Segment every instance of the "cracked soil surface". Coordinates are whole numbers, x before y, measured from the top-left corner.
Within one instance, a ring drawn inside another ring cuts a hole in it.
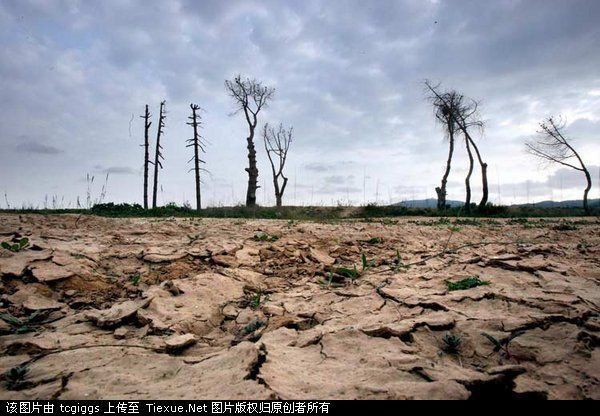
[[[600,399],[599,309],[600,305],[600,223],[598,219],[554,220],[469,220],[459,225],[432,218],[409,218],[363,221],[311,222],[223,219],[111,219],[88,216],[0,215],[0,242],[28,237],[30,246],[18,252],[0,249],[1,302],[0,341],[1,399],[410,399],[525,398],[572,399]],[[456,282],[474,276],[489,284],[449,291],[447,281]],[[454,352],[447,342],[451,334],[460,340]]]

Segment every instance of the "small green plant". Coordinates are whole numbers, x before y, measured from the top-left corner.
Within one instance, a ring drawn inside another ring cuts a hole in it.
[[[20,319],[7,312],[5,313],[0,313],[0,318],[10,325],[14,333],[21,334],[34,331],[31,325],[36,318],[40,315],[40,311],[36,311],[24,319]]]
[[[358,278],[361,274],[356,267],[354,264],[353,268],[339,267],[335,269],[335,273],[339,275],[344,277],[349,278],[353,281]]]
[[[375,265],[375,261],[373,260],[368,261],[365,254],[363,253],[361,253],[362,271],[363,273]]]
[[[396,252],[395,257],[392,261],[392,270],[395,272],[402,268],[406,268],[409,266],[404,265],[400,253],[398,249],[396,249]]]
[[[243,328],[242,331],[243,334],[251,334],[265,325],[265,322],[259,319],[254,319]]]
[[[4,373],[5,384],[7,389],[11,390],[17,388],[24,380],[29,370],[28,366],[22,365],[24,366],[19,366],[13,367],[8,370]]]
[[[511,359],[511,355],[509,350],[509,346],[511,341],[519,336],[524,334],[526,331],[514,331],[509,336],[499,340],[491,335],[484,332],[481,334],[485,337],[494,345],[493,352],[503,352],[507,358]]]
[[[271,235],[263,232],[264,233],[259,233],[254,235],[253,239],[254,241],[263,242],[267,241],[268,242],[273,242],[278,241],[279,237],[275,235]]]
[[[264,292],[260,289],[252,295],[250,302],[250,307],[255,310],[259,308],[261,304],[267,301],[269,301],[270,298],[268,294],[266,295],[265,296]]]
[[[130,282],[135,286],[136,286],[140,283],[141,279],[141,275],[139,273],[130,277]]]
[[[446,333],[442,339],[443,343],[442,349],[447,353],[452,354],[457,354],[460,352],[461,342],[462,342],[460,337],[451,333]]]
[[[479,279],[479,277],[470,277],[454,282],[450,281],[446,281],[446,284],[449,291],[464,290],[473,288],[479,286],[483,286],[491,284],[489,281],[484,281]]]
[[[29,245],[29,239],[25,237],[19,239],[17,238],[13,239],[12,241],[0,243],[1,247],[10,251],[14,252],[18,252],[28,247]]]
[[[460,227],[453,225],[448,227],[451,232],[459,232],[461,231],[461,227]]]

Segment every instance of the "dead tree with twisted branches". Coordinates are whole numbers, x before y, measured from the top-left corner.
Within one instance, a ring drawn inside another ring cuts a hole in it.
[[[157,208],[158,175],[158,170],[163,168],[161,160],[164,160],[161,150],[162,150],[162,146],[160,141],[161,137],[164,132],[166,113],[165,110],[166,101],[163,100],[160,104],[158,127],[157,131],[156,144],[154,166],[154,178],[153,195],[153,199],[152,208]]]
[[[526,150],[531,154],[549,163],[555,163],[572,168],[583,173],[586,179],[587,184],[583,196],[583,207],[586,213],[590,212],[588,204],[588,194],[591,188],[592,184],[591,176],[585,164],[579,154],[571,144],[569,139],[566,138],[564,133],[566,122],[562,120],[556,120],[552,117],[541,122],[537,140],[526,143]]]
[[[201,209],[201,181],[200,172],[205,170],[199,165],[206,162],[200,159],[200,154],[205,152],[204,144],[202,140],[202,137],[199,132],[200,127],[202,124],[199,112],[203,109],[197,105],[192,103],[190,107],[192,111],[192,115],[188,117],[191,121],[185,124],[192,126],[193,130],[193,137],[187,140],[187,144],[186,147],[192,147],[194,151],[194,154],[188,163],[193,162],[194,166],[190,171],[194,171],[196,191],[196,208],[199,212]]]
[[[479,149],[472,137],[470,133],[470,129],[474,128],[482,130],[484,126],[483,122],[478,116],[478,111],[479,103],[474,100],[468,100],[463,96],[453,91],[449,93],[442,93],[438,92],[439,84],[434,86],[428,81],[425,81],[425,86],[432,94],[432,99],[438,101],[441,105],[454,110],[447,113],[449,118],[455,123],[457,128],[462,132],[467,143],[467,150],[470,151],[470,146],[474,149],[480,165],[482,176],[482,198],[479,204],[480,209],[484,208],[487,203],[489,195],[487,172],[488,165],[483,160]],[[450,96],[458,100],[456,104],[449,101]],[[466,191],[470,196],[470,188]],[[465,208],[469,210],[469,204]],[[467,185],[468,189],[471,186]]]
[[[281,123],[277,129],[270,126],[267,122],[263,128],[263,137],[265,149],[271,165],[272,171],[274,188],[277,208],[282,208],[282,199],[289,179],[283,173],[290,145],[292,141],[293,131],[292,127],[286,130]]]
[[[452,114],[457,112],[459,107],[461,106],[462,96],[453,91],[441,94],[440,98],[431,95],[430,100],[433,105],[436,119],[443,127],[445,135],[449,142],[449,151],[445,170],[441,182],[441,186],[435,188],[437,196],[437,209],[440,210],[446,209],[446,205],[447,189],[446,191],[447,182],[451,169],[451,164],[454,150],[455,138],[455,133],[458,127]]]
[[[237,108],[233,114],[243,112],[248,125],[249,133],[247,139],[248,160],[249,164],[246,170],[248,174],[248,185],[246,199],[246,207],[252,207],[256,206],[256,192],[258,188],[258,172],[256,156],[256,151],[254,143],[255,130],[257,125],[257,117],[261,110],[268,105],[269,101],[273,98],[275,89],[265,86],[259,81],[250,78],[242,79],[241,75],[237,75],[234,79],[225,81],[225,87],[229,94],[235,101]]]

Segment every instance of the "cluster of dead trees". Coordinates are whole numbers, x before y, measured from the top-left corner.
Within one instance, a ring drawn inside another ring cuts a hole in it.
[[[230,80],[225,80],[225,86],[226,90],[235,102],[236,108],[233,114],[242,113],[248,126],[248,135],[246,139],[248,155],[248,166],[245,170],[248,174],[248,184],[246,198],[246,207],[256,207],[256,194],[258,187],[258,177],[257,154],[255,144],[255,134],[258,123],[258,116],[262,109],[266,107],[273,98],[275,90],[254,79],[244,78],[239,75]],[[293,128],[286,128],[280,123],[277,129],[265,123],[262,130],[262,139],[272,170],[276,204],[280,209],[288,180],[284,173],[284,169],[293,135]],[[155,148],[154,161],[150,161],[149,138],[151,123],[148,105],[145,106],[145,113],[141,116],[144,120],[144,184],[144,208],[148,210],[148,178],[150,165],[154,165],[154,179],[152,201],[152,209],[157,207],[158,174],[163,160],[161,139],[164,132],[166,113],[166,102],[162,100],[160,104],[158,125]],[[193,128],[193,136],[186,141],[187,147],[191,147],[193,151],[193,157],[187,162],[194,164],[190,171],[194,172],[195,179],[196,209],[201,210],[201,172],[208,172],[200,166],[206,162],[201,159],[201,154],[205,152],[204,142],[199,130],[202,125],[201,114],[202,108],[194,103],[190,104],[191,114],[188,124]]]
[[[466,196],[464,208],[468,213],[472,208],[471,178],[476,158],[481,171],[482,193],[477,209],[484,210],[488,202],[489,190],[487,172],[488,165],[484,161],[479,147],[473,138],[473,131],[483,131],[484,124],[478,113],[478,102],[465,96],[454,90],[442,91],[439,84],[435,85],[426,80],[425,86],[437,120],[442,127],[449,144],[448,157],[440,186],[436,188],[438,211],[447,209],[447,183],[457,142],[462,138],[469,162],[465,183]],[[249,129],[246,141],[248,164],[246,170],[248,177],[246,200],[246,207],[255,207],[259,175],[255,137],[260,112],[273,100],[275,90],[259,81],[239,75],[225,82],[226,90],[235,103],[235,110],[232,115],[242,113]],[[564,131],[566,124],[551,117],[541,123],[538,140],[526,143],[526,147],[529,152],[547,162],[560,164],[582,172],[587,181],[583,201],[584,210],[589,213],[588,196],[591,185],[591,176],[582,159],[566,137]],[[282,123],[275,127],[266,122],[261,130],[263,143],[271,167],[276,206],[281,207],[288,180],[284,170],[293,136],[293,127],[285,128]],[[149,138],[151,125],[149,109],[145,105],[144,123],[144,209],[148,209],[148,180],[150,165],[154,165],[154,178],[152,200],[152,208],[156,208],[159,173],[163,159],[161,139],[164,133],[166,114],[166,101],[161,101],[159,110],[154,159],[150,160]],[[196,210],[201,210],[201,173],[207,171],[200,166],[204,163],[200,155],[205,152],[204,142],[200,132],[202,124],[201,107],[192,103],[188,124],[193,130],[193,136],[185,142],[192,148],[193,154],[188,163],[193,163],[192,171],[195,177]]]
[[[471,134],[473,130],[482,131],[484,124],[479,116],[478,109],[479,105],[477,101],[467,98],[455,90],[441,91],[439,84],[433,86],[429,81],[425,81],[425,86],[428,93],[428,97],[434,109],[436,120],[440,123],[449,142],[449,153],[440,186],[435,188],[437,196],[437,210],[444,210],[448,207],[446,203],[448,178],[451,170],[451,165],[457,139],[462,137],[468,156],[469,166],[465,180],[466,195],[465,202],[465,209],[468,213],[471,209],[471,191],[470,180],[474,167],[473,149],[476,156],[481,170],[482,186],[482,197],[478,205],[478,210],[484,210],[488,201],[488,190],[487,165],[483,160],[480,150]],[[537,140],[526,143],[526,148],[529,153],[549,163],[557,163],[578,170],[585,176],[587,184],[583,196],[583,209],[589,214],[588,195],[592,185],[591,176],[581,157],[566,137],[564,132],[566,124],[563,120],[557,121],[552,116],[540,123]]]
[[[235,103],[236,109],[233,114],[243,113],[248,129],[247,143],[248,159],[248,167],[245,169],[248,175],[248,181],[246,199],[246,207],[256,207],[256,192],[259,187],[258,182],[259,171],[257,165],[256,150],[254,141],[256,129],[258,124],[258,116],[262,109],[266,107],[274,97],[275,89],[264,85],[259,81],[238,75],[234,79],[225,81],[226,90]],[[277,207],[281,209],[282,201],[288,179],[283,173],[293,135],[293,128],[285,129],[281,123],[277,129],[267,123],[263,126],[262,135],[264,145],[272,170],[274,189]]]
[[[143,191],[143,203],[144,209],[148,209],[149,205],[148,203],[149,171],[150,165],[154,165],[153,179],[152,208],[157,208],[157,198],[159,179],[159,169],[163,168],[162,161],[164,158],[162,153],[163,147],[161,141],[164,132],[166,116],[166,101],[163,100],[160,104],[159,109],[158,123],[155,146],[154,161],[150,160],[150,128],[152,124],[150,120],[151,116],[148,105],[146,105],[144,115],[140,116],[144,119],[144,154]],[[199,155],[205,151],[204,143],[200,134],[201,119],[200,114],[201,108],[197,105],[192,103],[190,106],[192,114],[189,118],[191,121],[187,124],[193,127],[193,137],[187,140],[187,147],[193,147],[193,156],[187,163],[193,162],[193,168],[189,170],[195,172],[196,192],[196,209],[201,210],[201,194],[200,189],[201,179],[200,172],[206,170],[199,166],[203,161]]]

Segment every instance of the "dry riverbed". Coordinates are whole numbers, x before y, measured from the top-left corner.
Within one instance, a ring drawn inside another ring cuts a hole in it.
[[[269,398],[292,399],[405,399],[456,399],[502,397],[599,399],[600,357],[598,350],[600,294],[600,223],[597,218],[561,220],[469,220],[458,224],[435,218],[410,218],[322,223],[285,221],[222,219],[111,219],[87,216],[0,215],[0,241],[18,245],[23,237],[24,248],[0,249],[0,347],[1,399],[136,399]]]

